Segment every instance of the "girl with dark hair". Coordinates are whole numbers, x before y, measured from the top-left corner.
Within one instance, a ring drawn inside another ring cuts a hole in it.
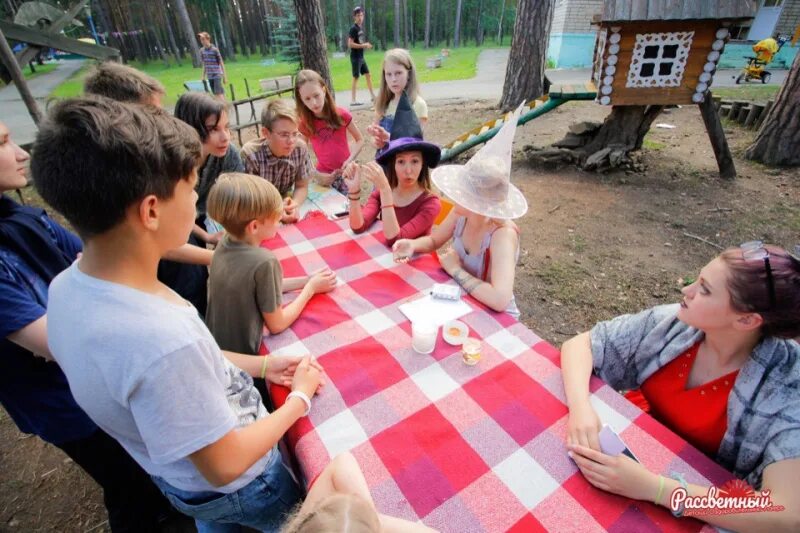
[[[345,181],[348,187],[348,197],[350,201],[349,221],[351,229],[357,234],[369,228],[379,216],[383,222],[383,233],[390,246],[398,239],[413,239],[430,233],[433,223],[441,208],[441,201],[431,190],[429,169],[437,166],[441,155],[440,147],[423,139],[419,123],[405,93],[399,103],[390,142],[376,154],[376,161],[360,166],[353,163],[345,169]],[[375,186],[363,209],[360,203],[362,175]]]
[[[363,138],[349,111],[345,108],[336,106],[332,96],[321,76],[313,70],[302,70],[296,75],[294,95],[297,113],[299,130],[310,142],[317,157],[316,176],[317,182],[325,186],[330,186],[347,195],[347,189],[342,176],[343,169],[357,156],[364,144]],[[354,144],[351,150],[347,137],[348,132],[353,139]]]
[[[639,389],[650,414],[757,490],[769,490],[773,504],[785,506],[784,511],[701,516],[710,524],[737,531],[774,529],[797,532],[800,521],[800,499],[794,487],[800,473],[800,347],[792,338],[800,334],[800,259],[780,248],[755,241],[724,252],[703,268],[696,281],[684,288],[681,304],[661,306],[601,323],[566,342],[562,348],[561,363],[569,414],[567,430],[568,452],[591,484],[603,490],[669,507],[671,492],[682,487],[690,497],[707,495],[709,488],[686,483],[681,474],[655,473],[625,455],[612,456],[601,453],[598,436],[602,423],[589,401],[589,382],[592,371],[617,390]],[[679,516],[683,509],[672,509]]]
[[[179,97],[174,112],[175,117],[192,126],[199,134],[202,145],[201,163],[198,170],[197,194],[198,192],[196,226],[193,233],[206,243],[217,244],[222,233],[222,227],[206,217],[206,199],[211,188],[220,174],[227,172],[244,172],[244,166],[237,148],[231,141],[228,116],[224,102],[215,99],[206,93],[188,92]]]

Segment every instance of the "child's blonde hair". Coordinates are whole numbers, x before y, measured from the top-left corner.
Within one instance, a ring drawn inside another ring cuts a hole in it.
[[[410,54],[407,50],[398,48],[388,50],[385,54],[382,65],[381,76],[381,84],[378,96],[375,103],[376,114],[381,117],[385,114],[387,108],[389,103],[394,97],[386,82],[385,73],[385,66],[388,61],[401,65],[408,70],[408,78],[405,90],[412,106],[419,95],[419,89],[416,77],[416,71],[414,63]]]
[[[300,95],[300,88],[307,83],[317,83],[325,93],[325,103],[322,112],[322,119],[333,129],[338,129],[344,125],[344,121],[338,112],[334,101],[330,91],[321,75],[312,70],[305,69],[298,72],[295,78],[295,86],[294,95],[297,114],[300,119],[301,132],[308,137],[316,136],[316,130],[314,125],[317,118],[311,110],[305,105]]]
[[[379,518],[373,506],[362,497],[352,494],[335,494],[321,500],[308,514],[297,514],[294,518],[290,518],[286,525],[282,528],[281,533],[311,533],[336,531],[342,533],[379,533],[381,529]]]
[[[295,111],[287,101],[282,99],[271,100],[263,109],[261,116],[261,126],[271,131],[273,125],[277,120],[284,119],[289,120],[297,126],[297,117]]]
[[[283,210],[283,204],[281,196],[276,187],[268,181],[258,176],[236,172],[222,173],[209,192],[207,200],[207,212],[210,217],[220,223],[228,233],[236,237],[243,237],[246,226],[252,221],[270,217],[279,216]]]

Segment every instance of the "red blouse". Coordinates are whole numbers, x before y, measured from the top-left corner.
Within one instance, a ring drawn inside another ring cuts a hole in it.
[[[389,247],[398,239],[413,239],[430,233],[433,223],[441,208],[440,200],[438,196],[427,191],[423,191],[416,199],[406,206],[402,207],[394,207],[395,213],[400,229],[399,234],[393,239],[388,240]],[[354,229],[354,233],[360,233],[368,229],[381,214],[381,207],[380,192],[376,187],[370,195],[362,210],[363,224],[360,228]]]
[[[638,391],[630,391],[628,398],[670,428],[695,447],[712,457],[716,455],[723,437],[727,429],[727,410],[728,398],[738,374],[737,370],[710,382],[690,389],[686,388],[689,375],[697,355],[700,344],[698,343],[650,376],[641,386],[641,393],[637,395]]]

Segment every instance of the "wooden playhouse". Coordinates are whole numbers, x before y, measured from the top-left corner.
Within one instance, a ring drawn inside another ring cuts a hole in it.
[[[593,79],[598,89],[597,101],[604,105],[638,105],[699,104],[704,101],[729,35],[729,27],[736,22],[753,18],[758,4],[752,0],[605,0],[600,19],[593,68]]]

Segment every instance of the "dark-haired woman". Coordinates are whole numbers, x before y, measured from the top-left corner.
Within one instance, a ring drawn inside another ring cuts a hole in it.
[[[206,200],[208,193],[220,174],[227,172],[244,172],[244,165],[239,155],[239,151],[231,141],[228,116],[225,104],[205,93],[189,92],[180,96],[174,110],[175,117],[192,126],[199,134],[202,144],[202,162],[198,169],[197,196],[197,224],[194,234],[207,243],[215,244],[219,241],[221,228],[206,219]]]
[[[683,289],[684,298],[679,305],[661,306],[601,323],[563,344],[561,362],[569,411],[568,451],[589,482],[602,490],[668,507],[671,493],[682,486],[690,496],[705,496],[710,488],[686,483],[680,474],[653,472],[624,455],[610,456],[599,451],[600,420],[589,402],[589,381],[592,371],[616,389],[640,389],[654,417],[758,490],[769,490],[773,504],[785,506],[781,512],[700,515],[706,522],[736,531],[800,531],[800,495],[795,486],[800,474],[800,347],[792,338],[800,335],[800,260],[782,249],[755,241],[727,250],[704,267],[695,282]]]
[[[404,92],[401,98],[395,115],[391,141],[376,154],[376,161],[360,166],[353,162],[345,168],[344,177],[348,188],[350,228],[356,233],[366,231],[379,217],[383,224],[383,234],[390,246],[398,239],[413,239],[430,233],[433,223],[441,208],[441,201],[431,190],[430,170],[438,165],[441,154],[440,147],[424,140],[419,122]],[[362,177],[373,183],[374,189],[363,208],[359,205]]]
[[[189,92],[180,96],[175,106],[175,117],[192,126],[199,134],[202,145],[201,163],[198,169],[198,179],[196,188],[198,193],[196,221],[188,243],[202,247],[206,244],[217,245],[223,233],[222,228],[206,215],[206,199],[209,191],[221,173],[232,171],[244,171],[244,166],[239,156],[239,152],[230,140],[230,134],[228,118],[224,103],[205,93]],[[201,316],[205,315],[207,304],[207,288],[208,270],[205,265],[192,265],[163,260],[159,263],[158,278],[193,304]]]

